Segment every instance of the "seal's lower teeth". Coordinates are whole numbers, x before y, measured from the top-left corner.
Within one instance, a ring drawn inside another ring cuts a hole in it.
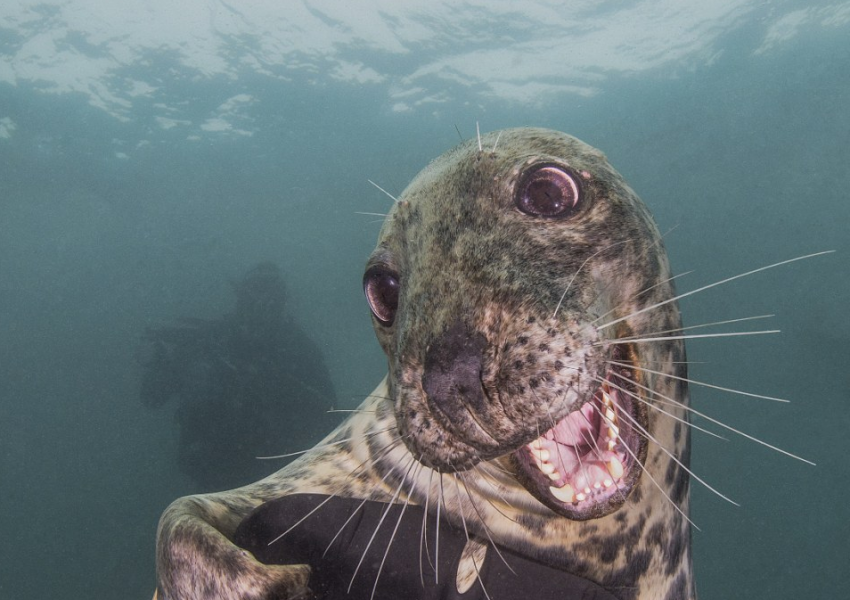
[[[549,451],[545,449],[537,450],[532,449],[532,453],[543,462],[549,461],[551,455]]]
[[[549,488],[551,494],[560,501],[566,503],[570,504],[574,502],[576,498],[573,488],[569,483],[559,488],[555,487]]]
[[[611,458],[606,464],[607,469],[611,476],[615,479],[621,478],[624,472],[624,468],[622,463],[619,459],[615,458]]]

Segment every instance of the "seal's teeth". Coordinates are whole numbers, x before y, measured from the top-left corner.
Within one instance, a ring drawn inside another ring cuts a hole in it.
[[[529,448],[532,452],[541,450],[543,449],[543,445],[542,440],[540,438],[533,440],[529,445],[528,443]]]
[[[545,462],[544,462],[539,467],[542,472],[547,475],[556,473],[555,472],[555,468],[551,463]]]
[[[617,479],[621,478],[624,472],[624,468],[622,462],[618,458],[614,457],[609,460],[606,464],[607,469],[610,474],[612,478]]]
[[[532,448],[531,451],[534,456],[541,461],[545,462],[549,460],[551,455],[548,449],[536,449]]]
[[[616,439],[619,435],[619,428],[612,423],[608,423],[607,431],[607,435],[611,440]]]
[[[579,492],[581,493],[576,494],[575,499],[580,502],[580,501],[584,501],[586,499],[586,495],[587,494]]]
[[[573,488],[570,484],[566,484],[560,488],[554,487],[550,487],[549,490],[550,492],[555,498],[564,503],[573,503],[575,500],[575,496]]]
[[[550,480],[555,481],[559,480],[561,478],[561,474],[556,470],[547,475]]]
[[[610,486],[614,484],[613,483],[612,479],[608,478],[606,478],[603,482],[604,487],[607,488],[612,487]]]

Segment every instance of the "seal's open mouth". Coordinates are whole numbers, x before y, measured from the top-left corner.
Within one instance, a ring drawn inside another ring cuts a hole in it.
[[[642,434],[647,428],[646,407],[631,395],[637,395],[634,370],[611,366],[605,376],[605,380],[589,400],[530,443],[516,450],[512,456],[527,489],[542,502],[560,514],[578,520],[596,518],[612,512],[623,504],[639,478],[646,452],[646,437]],[[617,346],[613,354],[615,362],[621,362],[632,353],[628,347]]]

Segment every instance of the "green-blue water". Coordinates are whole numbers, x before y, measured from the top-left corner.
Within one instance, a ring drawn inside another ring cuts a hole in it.
[[[154,585],[153,547],[157,517],[172,498],[203,490],[177,466],[179,435],[175,402],[153,411],[139,402],[141,334],[182,317],[217,318],[234,309],[231,283],[259,261],[274,260],[286,274],[290,315],[321,348],[342,408],[351,408],[383,377],[384,363],[360,288],[363,265],[381,225],[364,212],[383,212],[391,201],[367,182],[368,178],[395,194],[431,159],[475,132],[528,124],[564,130],[603,150],[655,213],[676,272],[694,271],[677,284],[684,291],[770,263],[823,249],[838,253],[763,273],[684,300],[686,325],[772,313],[766,328],[783,330],[779,335],[696,341],[688,346],[694,379],[792,400],[788,405],[693,387],[695,406],[724,422],[817,463],[813,468],[728,432],[728,442],[694,434],[693,470],[742,505],[735,508],[695,484],[692,500],[697,587],[701,598],[831,598],[850,590],[850,512],[846,501],[850,382],[847,372],[850,292],[850,3],[759,2],[649,3],[540,5],[497,3],[487,9],[436,3],[364,3],[356,10],[321,2],[285,12],[272,3],[237,6],[206,1],[147,4],[147,11],[116,11],[85,0],[63,3],[12,1],[0,7],[0,595],[13,600],[60,598],[150,598]]]

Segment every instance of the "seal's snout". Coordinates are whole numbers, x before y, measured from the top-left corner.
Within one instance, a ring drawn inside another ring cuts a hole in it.
[[[482,382],[482,376],[487,341],[484,335],[458,319],[429,346],[426,353],[422,378],[422,387],[434,414],[442,423],[445,428],[457,434],[461,434],[474,444],[486,447],[494,444],[493,438],[482,429],[473,415],[485,415],[488,409],[488,402]]]

